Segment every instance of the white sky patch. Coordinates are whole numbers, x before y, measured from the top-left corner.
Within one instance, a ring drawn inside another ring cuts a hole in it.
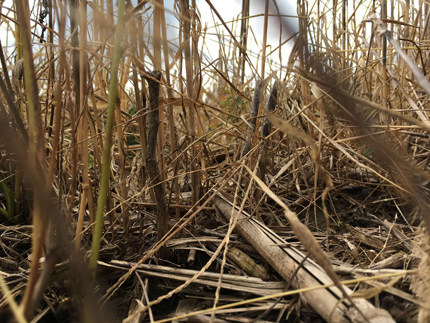
[[[231,57],[231,47],[234,43],[226,29],[221,24],[217,17],[205,0],[199,0],[197,4],[203,22],[207,23],[208,31],[205,54],[213,61],[219,57],[219,52],[220,48],[219,41],[223,41],[224,45],[225,56]],[[252,16],[264,14],[264,5],[265,1],[257,0],[250,0],[250,13],[248,37],[247,46],[247,52],[254,67],[259,74],[261,67],[261,59],[263,42],[264,24],[264,16],[254,17]],[[240,31],[241,21],[236,19],[241,18],[242,4],[241,0],[213,1],[213,5],[233,33],[237,41],[240,41]],[[266,58],[266,74],[270,73],[272,69],[279,69],[282,60],[282,66],[286,63],[294,41],[292,40],[281,47],[281,56],[278,50],[274,51],[271,55]],[[270,16],[269,19],[266,55],[279,46],[279,39],[281,26],[280,17]],[[297,31],[297,18],[282,18],[282,34],[281,43]],[[296,16],[296,2],[292,0],[277,1],[279,8],[279,14],[284,15]],[[269,14],[278,14],[271,0],[269,8]],[[248,77],[254,73],[246,63],[246,73]],[[256,62],[259,58],[260,62]]]
[[[14,29],[14,23],[2,16],[1,18],[0,31],[0,39],[4,47],[9,46],[13,46],[14,42],[13,34],[12,34],[11,30]],[[5,0],[3,3],[2,14],[11,17],[13,17],[14,14],[7,9],[5,8],[13,8],[13,0]]]
[[[232,48],[228,45],[234,45],[229,34],[221,24],[215,14],[211,12],[209,5],[203,0],[197,0],[197,7],[199,11],[202,27],[208,26],[203,55],[203,61],[209,63],[218,58],[220,45],[219,44],[220,37],[225,36],[221,40],[224,44],[225,54],[231,53]],[[232,31],[239,42],[240,39],[240,21],[235,20],[241,17],[242,4],[242,0],[221,0],[212,2],[216,9]],[[264,17],[254,17],[249,19],[250,30],[248,34],[248,46],[247,50],[253,64],[257,66],[257,56],[261,56]],[[165,0],[164,4],[166,8],[166,23],[173,26],[167,28],[169,40],[174,44],[178,44],[178,31],[179,23],[173,12],[175,11],[174,4],[174,0]],[[11,21],[3,17],[0,27],[0,39],[7,51],[8,55],[12,54],[15,46],[15,42],[12,31],[15,27]],[[279,45],[279,35],[280,23],[278,17],[270,17],[269,24],[267,46],[267,55]],[[293,0],[279,1],[279,6],[280,14],[296,15],[295,10],[296,2]],[[265,1],[261,0],[250,0],[250,15],[263,14]],[[5,0],[3,4],[2,14],[10,17],[14,17],[14,13],[9,11],[8,8],[13,8],[13,0]],[[286,63],[293,41],[283,46],[281,55]],[[275,51],[270,57],[269,55],[267,62],[273,60],[279,69],[279,52]],[[293,33],[283,32],[282,39],[283,41]],[[271,1],[270,14],[277,14]],[[89,20],[92,16],[91,8],[88,6],[88,10]],[[38,12],[33,11],[32,18],[36,20]],[[297,19],[289,18],[293,21],[292,25],[297,26]],[[30,0],[30,9],[33,9],[35,2]],[[150,35],[149,38],[149,48],[152,48],[152,40]],[[34,38],[33,39],[35,46],[39,41]],[[177,46],[172,46],[171,50],[177,50]],[[135,6],[138,0],[131,0]],[[41,29],[37,28],[36,33],[40,34]],[[248,73],[252,72],[249,68],[245,71]],[[199,43],[199,50],[203,47]],[[214,28],[214,24],[220,25]],[[266,70],[271,71],[269,66]],[[54,29],[58,30],[58,26]]]

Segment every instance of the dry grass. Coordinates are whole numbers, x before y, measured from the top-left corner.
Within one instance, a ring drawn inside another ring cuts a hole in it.
[[[30,9],[26,1],[16,0],[11,8],[3,5],[1,27],[13,31],[15,45],[0,47],[0,219],[1,321],[94,321],[173,320],[173,316],[193,316],[197,320],[241,321],[294,319],[311,323],[327,316],[305,305],[303,290],[294,289],[295,272],[285,286],[283,277],[255,246],[235,233],[236,217],[226,223],[213,199],[220,193],[234,205],[277,233],[283,239],[319,263],[338,288],[342,279],[357,293],[345,297],[367,298],[375,307],[385,308],[396,322],[429,322],[429,235],[430,229],[428,115],[429,81],[429,5],[424,2],[382,2],[376,9],[371,1],[327,1],[301,2],[297,9],[298,31],[292,38],[283,34],[276,49],[268,46],[270,30],[276,28],[295,34],[284,21],[268,24],[269,6],[278,10],[276,1],[264,1],[263,39],[256,41],[249,14],[249,1],[244,0],[242,16],[226,22],[216,9],[222,4],[207,0],[213,17],[202,17],[194,1],[178,0],[173,8],[165,8],[162,0],[125,3],[124,16],[113,2],[37,2]],[[288,60],[280,51],[294,44]],[[220,53],[211,52],[214,34]],[[249,285],[242,276],[256,277]],[[260,53],[249,50],[262,43]],[[175,16],[177,27],[167,25]],[[162,71],[160,81],[152,71]],[[296,267],[306,266],[304,258]],[[278,118],[265,116],[272,111]],[[355,322],[366,322],[361,315]]]

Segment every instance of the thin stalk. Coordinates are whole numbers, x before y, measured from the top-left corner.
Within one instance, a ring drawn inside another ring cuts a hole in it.
[[[158,128],[160,123],[158,110],[159,106],[159,97],[161,73],[160,71],[152,71],[146,78],[148,83],[149,95],[149,108],[150,112],[149,116],[148,137],[148,142],[146,154],[146,162],[147,168],[151,181],[154,185],[153,189],[157,204],[157,241],[161,241],[169,230],[169,215],[165,193],[164,185],[161,179],[161,174],[156,161],[156,147]],[[161,259],[166,259],[169,253],[167,249],[164,246],[157,254]]]
[[[112,136],[114,120],[115,104],[117,95],[118,75],[119,65],[121,57],[121,45],[124,29],[125,0],[120,0],[118,3],[118,23],[116,29],[115,45],[112,59],[111,80],[109,87],[108,111],[104,144],[104,149],[102,165],[102,174],[98,200],[95,226],[92,245],[91,255],[89,261],[89,268],[95,277],[100,247],[103,224],[104,207],[105,207],[109,185],[111,156],[110,153],[112,142]]]
[[[382,74],[383,89],[382,96],[382,104],[385,109],[387,107],[388,95],[387,71],[387,40],[386,36],[383,36],[382,39]],[[387,16],[387,1],[385,0],[381,0],[381,18],[386,20]]]
[[[184,18],[182,21],[182,29],[183,35],[185,63],[187,87],[187,96],[193,100],[195,98],[193,82],[194,77],[193,72],[193,63],[191,53],[191,43],[190,28],[191,30],[190,19],[188,8],[189,4],[188,0],[181,0],[179,3],[181,13]],[[193,193],[193,205],[199,200],[200,191],[200,186],[198,182],[199,178],[197,170],[197,162],[195,158],[196,154],[196,146],[192,144],[191,151],[191,181]],[[190,138],[190,142],[194,142],[196,135],[195,112],[196,111],[194,102],[190,100],[189,102],[188,119],[188,129]]]
[[[172,156],[172,160],[174,160],[173,169],[177,169],[178,162],[177,157],[177,144],[175,127],[174,114],[174,108],[172,104],[168,104],[167,108],[169,113],[168,114],[169,127],[170,137],[170,149],[173,151]],[[163,47],[163,54],[165,66],[165,75],[167,84],[171,84],[169,64],[168,43],[166,27],[165,18],[165,11],[163,10],[161,14],[161,27]],[[179,204],[179,190],[178,179],[176,176],[173,180],[171,192],[174,190],[175,194],[175,200],[176,204]],[[169,85],[167,88],[167,94],[168,98],[173,98],[174,94],[172,89]],[[176,217],[179,218],[180,216],[179,209],[176,209]],[[162,0],[161,4],[164,5]],[[170,198],[169,203],[170,205]]]
[[[21,212],[20,208],[21,192],[21,186],[22,182],[21,180],[21,176],[18,172],[15,178],[15,211],[17,215]],[[15,43],[17,48],[16,53],[16,60],[17,62],[21,60],[22,58],[22,50],[21,29],[19,24],[15,24]],[[21,103],[19,103],[18,108],[18,113],[21,114]],[[17,10],[15,10],[15,20],[18,21],[17,12]],[[8,73],[5,73],[5,77],[7,80],[6,74]],[[15,2],[15,9],[17,5]]]
[[[87,48],[87,3],[81,0],[80,5],[80,34],[79,36],[81,49],[79,53],[80,65],[80,91],[79,89],[80,97],[80,123],[78,127],[80,134],[77,138],[81,138],[82,142],[80,146],[80,154],[82,165],[83,190],[88,191],[84,195],[88,201],[90,219],[93,224],[95,216],[94,213],[94,205],[92,195],[90,188],[89,174],[88,141],[88,107],[87,103],[88,97],[88,82],[87,73],[88,55],[86,50]]]
[[[48,4],[49,10],[49,33],[48,42],[49,46],[47,49],[48,53],[49,67],[49,71],[48,84],[47,89],[46,102],[45,106],[48,107],[49,103],[49,98],[53,99],[53,92],[52,94],[53,87],[53,83],[55,79],[55,68],[54,55],[53,46],[54,42],[53,25],[53,15],[52,0],[50,0]],[[53,129],[53,125],[56,111],[54,104],[51,104],[51,113],[50,118],[49,127],[45,127],[48,129],[48,136],[51,137]]]
[[[154,57],[154,70],[161,71],[161,16],[164,11],[162,4],[160,0],[155,0],[157,4],[154,9],[154,20],[153,41],[154,45],[153,49]],[[158,146],[157,148],[159,157],[159,167],[161,172],[162,182],[166,179],[167,175],[167,171],[165,165],[165,161],[164,146],[165,142],[164,119],[164,109],[160,107],[159,111],[160,125],[159,123]]]
[[[198,46],[200,34],[200,29],[197,25],[196,15],[193,15],[192,24],[192,47],[193,69],[196,75],[193,82],[195,97],[192,99],[196,100],[200,100],[202,95],[201,86],[202,88],[202,79],[200,62],[201,60],[200,55],[198,50]],[[197,122],[197,134],[199,138],[203,136],[203,131],[201,118],[200,113],[200,105],[194,104],[195,114]],[[202,172],[195,172],[195,191],[197,195],[195,198],[197,202],[200,198],[202,182]],[[197,162],[197,158],[196,160],[195,155],[193,152],[193,157],[196,161],[197,168],[206,169],[204,154],[200,154],[200,168]],[[199,147],[199,151],[203,151],[204,149],[202,140],[198,142]],[[195,8],[197,7],[195,0],[192,0],[192,7]],[[233,76],[234,78],[234,71]]]
[[[81,236],[83,226],[83,222],[85,213],[86,201],[87,197],[86,196],[88,189],[83,189],[83,194],[82,192],[79,208],[79,213],[75,236],[75,251],[77,252],[80,250],[82,235]]]
[[[116,129],[118,149],[119,156],[118,160],[119,172],[119,194],[125,201],[127,198],[127,191],[126,178],[127,176],[125,172],[126,160],[126,156],[123,147],[123,142],[125,142],[123,134],[123,130],[124,128],[121,122],[122,115],[121,111],[125,111],[126,105],[126,94],[123,90],[127,81],[127,76],[129,72],[129,69],[131,58],[127,58],[122,70],[120,80],[120,85],[118,88],[118,95],[119,99],[116,103],[115,115],[116,123]],[[124,231],[126,236],[128,234],[129,220],[129,208],[128,203],[122,203],[121,206],[123,222]]]
[[[79,90],[79,52],[77,49],[73,49],[71,52],[73,87],[75,94],[75,102],[73,107],[71,108],[72,102],[68,101],[70,106],[69,109],[71,132],[72,162],[71,171],[72,169],[71,178],[71,184],[69,194],[69,202],[66,219],[68,223],[72,216],[72,212],[77,186],[77,181],[76,177],[77,173],[77,140],[78,138],[76,132],[76,117],[78,116],[80,99]],[[79,48],[79,38],[77,20],[77,5],[76,0],[69,0],[70,20],[71,35],[70,38],[72,48],[73,48]],[[66,76],[66,85],[69,80]]]
[[[269,11],[269,0],[266,0],[265,7],[264,19],[263,34],[263,39],[262,56],[261,73],[260,78],[263,79],[265,78],[265,65],[266,57],[267,37],[268,25],[269,15],[268,17]]]
[[[38,175],[37,177],[40,182],[44,184],[46,175],[45,152],[45,143],[41,113],[33,55],[31,47],[30,18],[28,3],[22,0],[16,2],[18,20],[21,30],[21,35],[24,63],[24,78],[27,91],[27,102],[29,130],[29,165],[33,172]],[[44,221],[41,203],[41,190],[34,190],[33,209],[33,226],[32,249],[32,257],[30,267],[30,274],[21,307],[25,317],[28,319],[32,316],[34,307],[31,301],[35,288],[38,276],[39,260],[41,256],[45,231],[48,224]]]
[[[239,58],[240,66],[240,73],[241,83],[239,84],[244,84],[245,76],[245,58],[243,53],[244,52],[246,52],[247,47],[248,25],[249,19],[244,17],[249,17],[249,10],[250,6],[249,4],[250,0],[243,0],[242,3],[242,10],[241,31],[241,44],[243,51],[243,52],[241,50],[239,54],[240,60]]]
[[[347,35],[346,30],[347,22],[346,24],[347,7],[348,5],[347,0],[343,0],[342,3],[342,28],[343,32],[342,37],[342,51],[343,49],[342,58],[342,70],[345,71],[346,67],[346,55],[347,57],[346,48],[346,39]]]

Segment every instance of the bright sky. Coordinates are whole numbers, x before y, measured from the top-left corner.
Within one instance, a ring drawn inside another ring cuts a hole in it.
[[[213,60],[217,58],[219,47],[217,34],[224,32],[225,39],[225,43],[229,44],[230,40],[230,36],[223,26],[219,26],[216,28],[209,28],[215,24],[212,18],[216,14],[212,14],[209,5],[203,0],[197,2],[202,19],[208,23],[208,51],[208,56]],[[250,30],[248,33],[248,39],[247,50],[253,64],[257,68],[257,61],[255,58],[262,53],[264,25],[264,16],[254,17],[250,19]],[[240,18],[242,7],[242,0],[234,0],[224,1],[212,1],[212,3],[223,18],[225,22]],[[280,22],[279,17],[270,16],[269,19],[266,55],[279,46],[280,28]],[[297,18],[282,18],[282,33],[281,42],[283,42],[293,35],[298,29]],[[277,1],[279,8],[279,13],[282,15],[296,16],[296,1],[292,0],[285,1]],[[265,1],[261,0],[250,0],[250,16],[264,14],[265,8]],[[294,41],[292,40],[282,46],[282,65],[286,65]],[[272,68],[279,69],[280,58],[279,57],[279,51],[276,51],[267,58],[266,62],[273,60],[276,66]],[[278,14],[272,0],[269,3],[269,14]],[[240,27],[240,22],[234,26],[236,40],[240,39],[239,31]],[[271,68],[268,63],[266,66],[266,76],[270,72]],[[257,69],[260,73],[261,67],[261,60]],[[252,72],[249,68],[246,71],[248,75]],[[232,22],[227,25],[232,30]],[[215,18],[215,23],[220,24],[219,20]]]
[[[202,27],[208,26],[205,45],[203,61],[207,63],[211,62],[218,58],[219,48],[219,39],[218,34],[224,33],[224,41],[227,46],[230,42],[230,36],[223,26],[214,27],[214,23],[218,25],[221,23],[212,12],[208,4],[203,0],[197,0],[197,5],[202,23]],[[230,29],[236,31],[235,36],[240,39],[239,31],[240,25],[237,21],[234,25],[231,21],[240,17],[242,8],[242,0],[219,0],[211,2],[224,20],[228,25]],[[250,31],[248,35],[248,53],[251,58],[261,54],[263,39],[263,31],[264,17],[255,17],[250,19]],[[266,51],[267,54],[279,45],[279,36],[280,24],[279,17],[270,17],[269,22],[267,43],[268,47]],[[8,46],[8,55],[14,50],[14,39],[11,31],[14,27],[12,22],[7,33],[9,22],[3,18],[0,27],[0,36],[3,46]],[[296,15],[296,2],[293,0],[281,1],[277,1],[281,15]],[[297,18],[282,18],[283,26],[291,26],[292,31],[283,27],[282,36],[282,41],[284,41],[292,35],[297,29]],[[174,0],[165,0],[164,2],[166,9],[166,23],[177,27],[179,24],[173,13],[174,9]],[[264,0],[250,0],[250,15],[264,14]],[[294,41],[290,41],[282,47],[282,64],[285,65],[290,51]],[[170,27],[168,30],[168,36],[171,41],[177,44],[178,32],[178,28]],[[15,16],[5,8],[13,7],[13,0],[4,0],[2,13],[11,17]],[[279,69],[279,52],[277,51],[267,58],[274,61]],[[272,2],[274,1],[270,1],[270,14],[278,14]],[[251,59],[255,67],[257,64],[256,59]],[[132,0],[132,3],[137,3],[137,0]],[[268,65],[265,69],[271,71]],[[230,49],[226,46],[225,51]]]

